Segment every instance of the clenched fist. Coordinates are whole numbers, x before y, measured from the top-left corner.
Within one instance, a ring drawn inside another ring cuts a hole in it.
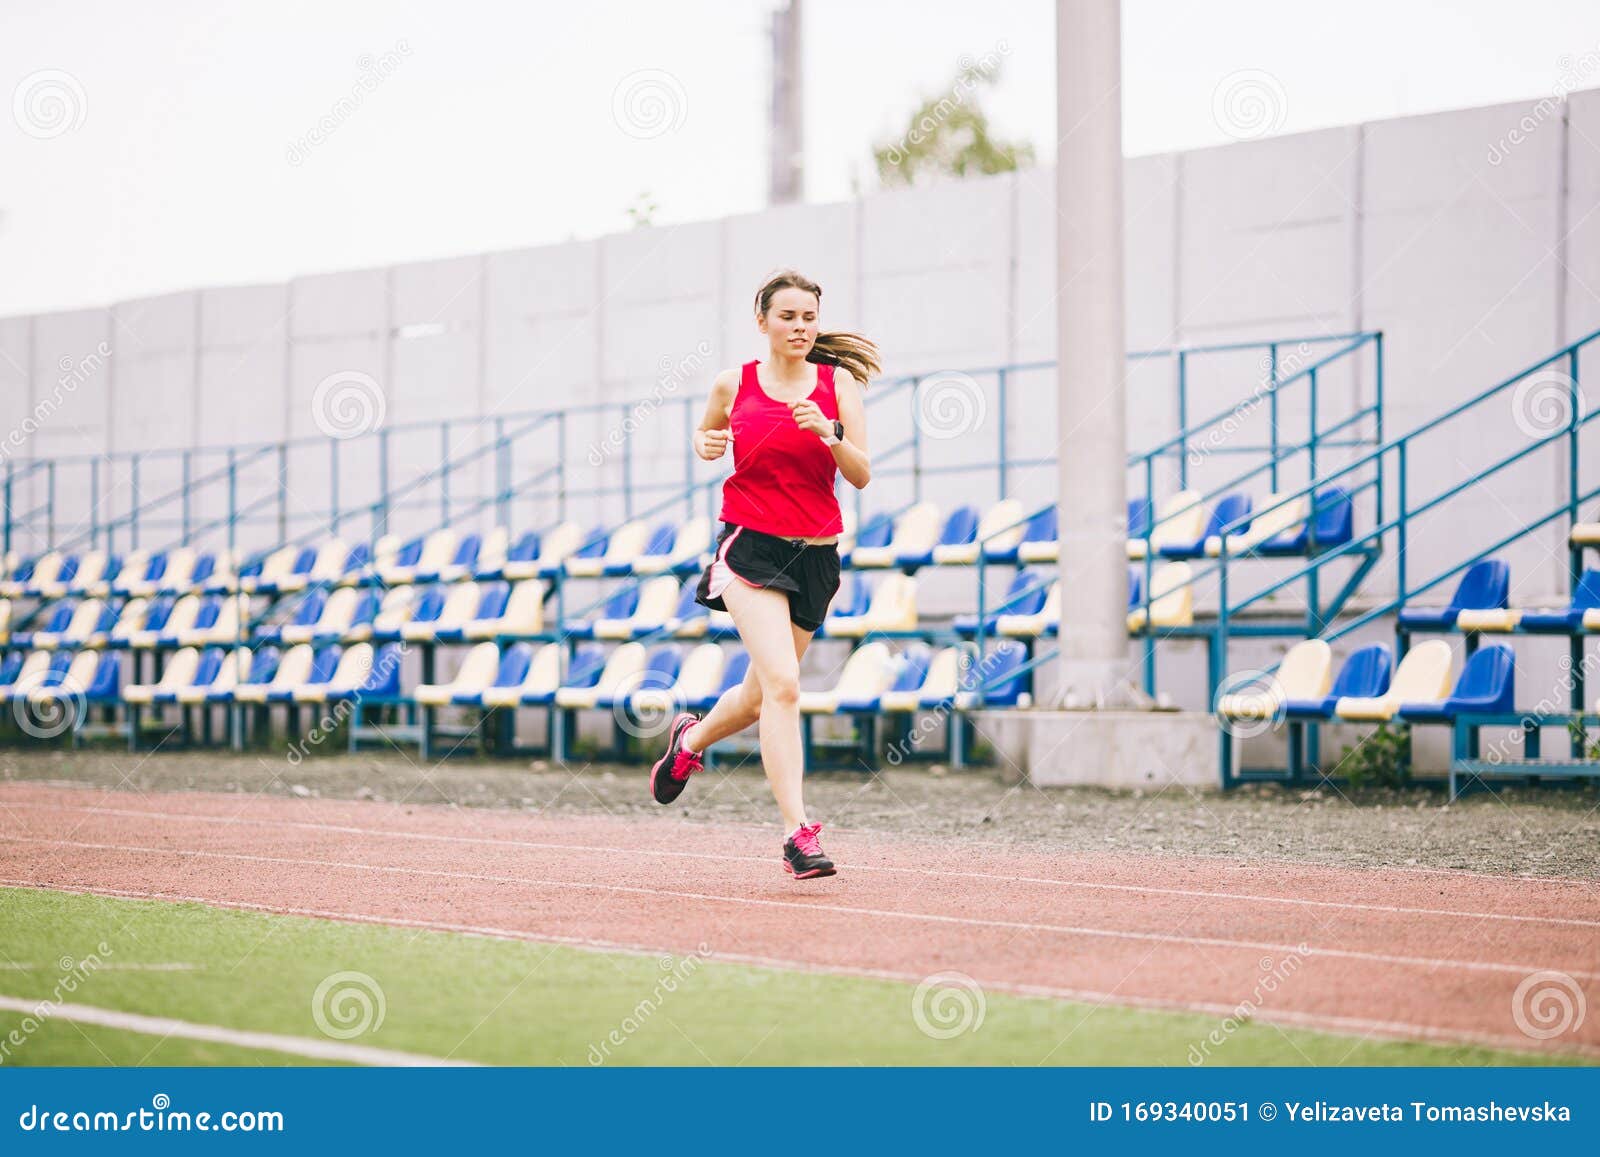
[[[696,429],[693,438],[694,450],[698,456],[707,461],[714,461],[722,457],[732,442],[731,430],[725,429]]]
[[[804,399],[791,404],[792,417],[799,428],[813,433],[822,438],[831,438],[834,432],[833,421],[825,417],[817,404],[809,399]]]

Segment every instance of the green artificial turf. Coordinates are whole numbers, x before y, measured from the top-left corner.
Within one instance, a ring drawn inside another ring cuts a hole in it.
[[[228,910],[204,905],[137,901],[36,890],[0,889],[0,994],[32,1001],[51,998],[65,976],[76,978],[62,1002],[327,1042],[312,1010],[316,992],[324,985],[324,1023],[336,1033],[368,1024],[349,1044],[490,1064],[619,1065],[1187,1065],[1210,1033],[1222,1033],[1223,1043],[1204,1046],[1211,1065],[1468,1065],[1564,1063],[1550,1054],[1356,1038],[1248,1022],[1224,1034],[1220,1018],[988,993],[979,996],[954,987],[925,1003],[924,1025],[964,1029],[944,1040],[922,1030],[915,1012],[916,986],[898,982],[719,963],[692,956],[648,956]],[[0,1011],[0,1065],[309,1064],[304,1058],[44,1018],[23,1035],[24,1013]],[[139,971],[132,964],[193,964],[192,971]],[[360,973],[346,983],[327,979],[339,973]],[[383,1021],[375,1023],[376,999],[381,991]]]

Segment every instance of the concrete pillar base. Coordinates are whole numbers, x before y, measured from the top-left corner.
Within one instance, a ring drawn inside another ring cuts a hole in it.
[[[1030,709],[976,712],[975,722],[984,739],[996,746],[1003,769],[1018,770],[1037,786],[1083,785],[1127,789],[1157,789],[1173,784],[1212,789],[1219,788],[1219,725],[1210,713],[1159,711],[1079,711]]]

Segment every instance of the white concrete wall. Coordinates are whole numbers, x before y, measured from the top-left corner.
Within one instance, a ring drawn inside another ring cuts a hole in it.
[[[796,262],[825,286],[824,324],[861,329],[881,342],[891,373],[930,373],[1050,359],[1053,353],[1054,172],[1042,168],[1021,173],[522,250],[303,277],[287,285],[212,289],[34,318],[0,319],[0,422],[15,430],[60,373],[105,340],[114,353],[10,457],[119,454],[97,481],[121,511],[131,482],[124,452],[290,439],[289,485],[280,516],[291,533],[313,528],[328,504],[336,454],[342,507],[370,502],[378,485],[375,438],[327,444],[311,402],[329,375],[364,373],[380,383],[392,447],[390,485],[427,474],[443,452],[437,423],[450,419],[450,452],[467,453],[492,435],[495,414],[595,402],[609,407],[569,423],[568,514],[586,521],[612,517],[618,504],[580,492],[620,485],[624,462],[663,496],[684,479],[685,396],[703,393],[713,373],[759,353],[749,299],[765,273]],[[1555,117],[1527,104],[1409,118],[1127,161],[1128,345],[1142,348],[1378,328],[1386,333],[1387,432],[1400,432],[1600,323],[1600,92],[1580,93]],[[1496,479],[1492,497],[1417,526],[1412,574],[1437,568],[1555,502],[1566,486],[1561,454],[1547,454]],[[1526,437],[1503,412],[1417,446],[1411,464],[1421,493]],[[1050,456],[1055,428],[1053,376],[1048,370],[1013,373],[1005,439],[1013,457]],[[1172,360],[1130,365],[1129,432],[1136,448],[1169,434],[1176,417]],[[1237,402],[1262,376],[1258,356],[1191,362],[1191,418]],[[983,466],[999,451],[999,408],[993,375],[974,374],[987,418],[973,433],[926,446],[945,463]],[[1557,598],[1564,588],[1555,532],[1509,551],[1522,601]],[[87,523],[90,488],[86,463],[57,468],[58,537]],[[1373,375],[1342,368],[1321,378],[1323,424],[1373,395]],[[998,497],[993,471],[927,477],[925,495],[944,504]],[[873,441],[881,450],[909,435],[912,400],[902,396],[874,408]],[[898,506],[912,494],[906,457],[882,462],[871,505]],[[529,478],[556,460],[553,428],[518,442],[513,476]],[[419,488],[391,528],[426,529],[445,507],[436,482]],[[452,480],[451,510],[492,492],[493,466],[486,458],[472,476]],[[140,490],[148,497],[175,484],[175,464],[156,458],[141,465]],[[258,496],[277,472],[272,458],[239,467],[241,498]],[[280,513],[275,503],[239,535],[246,548],[278,538]],[[1047,470],[1016,471],[1012,492],[1041,499],[1054,489]],[[1282,409],[1284,437],[1302,436],[1309,418],[1300,391]],[[554,517],[554,499],[524,500],[513,515],[520,526]],[[1232,475],[1238,463],[1216,456],[1195,468],[1202,487]],[[221,486],[196,499],[196,523],[221,516]],[[1497,148],[1526,115],[1538,120],[1519,145]],[[627,424],[626,450],[588,454]],[[1234,436],[1264,440],[1264,409]],[[342,528],[353,538],[368,533],[364,512]],[[196,473],[225,466],[220,454],[198,458]],[[688,359],[694,370],[681,382],[663,376]],[[19,487],[33,501],[42,475]]]

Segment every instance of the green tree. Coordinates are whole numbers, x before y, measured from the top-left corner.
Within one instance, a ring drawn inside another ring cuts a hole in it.
[[[627,216],[633,228],[645,228],[654,225],[654,216],[659,210],[659,205],[648,191],[641,191],[633,203],[626,210]]]
[[[1023,141],[1003,141],[994,135],[979,99],[982,88],[994,86],[999,76],[998,63],[959,71],[943,95],[925,99],[912,115],[904,133],[896,139],[879,142],[872,151],[880,180],[885,187],[914,185],[919,178],[936,175],[961,177],[1012,171],[1034,163],[1033,144]]]

